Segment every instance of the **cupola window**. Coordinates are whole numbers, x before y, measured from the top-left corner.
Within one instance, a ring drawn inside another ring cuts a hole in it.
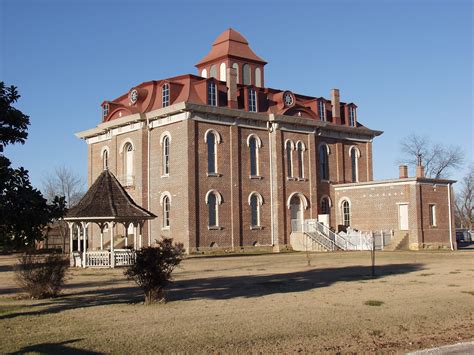
[[[169,84],[164,84],[162,88],[162,107],[166,107],[169,106],[170,102],[169,88]]]
[[[208,84],[208,105],[215,106],[217,106],[217,90],[216,85],[213,81],[209,81]]]
[[[253,89],[249,89],[248,94],[248,110],[251,112],[257,112],[257,98],[256,91]]]

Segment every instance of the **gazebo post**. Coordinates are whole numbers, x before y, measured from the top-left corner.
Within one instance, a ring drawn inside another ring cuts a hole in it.
[[[133,246],[134,250],[137,250],[137,226],[135,222],[133,223],[134,231],[134,242]]]
[[[83,224],[83,250],[84,248],[83,255],[83,268],[87,267],[86,266],[86,261],[87,243],[86,229],[86,225],[83,221],[82,226]]]
[[[68,223],[70,238],[69,237],[70,241],[70,255],[72,258],[73,250],[73,226],[75,226],[71,223]]]
[[[116,267],[115,266],[114,249],[114,228],[115,226],[113,222],[112,224],[112,228],[109,228],[110,232],[111,242],[110,247],[111,251],[110,255],[111,259],[111,262],[110,263],[112,268]]]
[[[143,246],[143,235],[142,237],[143,223],[141,222],[139,222],[139,248],[141,249]]]
[[[99,226],[100,228],[100,249],[102,252],[103,248],[103,230],[105,225],[102,222]]]
[[[78,239],[78,252],[81,252],[82,251],[81,242],[81,229],[80,225],[77,225]]]
[[[129,224],[124,223],[123,226],[124,224],[124,228],[125,242],[125,249],[128,245],[128,228]]]

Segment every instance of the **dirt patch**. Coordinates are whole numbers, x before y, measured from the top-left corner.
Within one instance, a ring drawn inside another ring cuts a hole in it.
[[[69,353],[81,350],[88,353],[225,352],[347,352],[402,351],[453,343],[474,337],[471,274],[467,278],[464,270],[472,269],[472,253],[464,252],[382,252],[377,254],[376,276],[371,278],[370,253],[311,253],[311,267],[304,253],[274,254],[231,257],[197,257],[186,259],[175,274],[175,281],[168,293],[169,303],[144,307],[142,293],[123,276],[123,270],[72,270],[65,290],[60,298],[44,300],[18,299],[19,291],[15,284],[11,267],[17,257],[0,257],[0,334],[5,334],[0,345],[0,353],[16,352]]]

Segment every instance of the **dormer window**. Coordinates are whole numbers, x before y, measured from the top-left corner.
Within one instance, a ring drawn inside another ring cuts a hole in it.
[[[170,102],[169,88],[169,84],[164,84],[162,88],[162,107],[166,107],[169,106]]]
[[[108,116],[109,112],[109,104],[105,103],[107,104],[104,104],[103,109],[103,118],[106,118]]]
[[[256,92],[254,89],[250,88],[248,91],[248,110],[251,112],[257,112],[257,97]]]
[[[327,120],[326,116],[325,107],[324,101],[320,100],[318,102],[318,110],[319,116],[322,122]]]
[[[351,106],[350,108],[349,106],[349,125],[352,127],[356,127],[356,108]]]
[[[216,85],[213,81],[209,81],[208,84],[208,105],[215,106],[217,106],[217,90]]]

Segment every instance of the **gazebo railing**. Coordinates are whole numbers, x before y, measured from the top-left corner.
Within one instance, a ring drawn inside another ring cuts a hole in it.
[[[135,260],[135,251],[128,249],[116,249],[112,252],[108,251],[89,251],[85,253],[85,267],[99,268],[102,267],[111,267],[128,266],[134,264]]]
[[[110,254],[112,254],[108,251],[90,251],[86,252],[86,258],[85,262],[87,267],[110,267],[111,265]]]

